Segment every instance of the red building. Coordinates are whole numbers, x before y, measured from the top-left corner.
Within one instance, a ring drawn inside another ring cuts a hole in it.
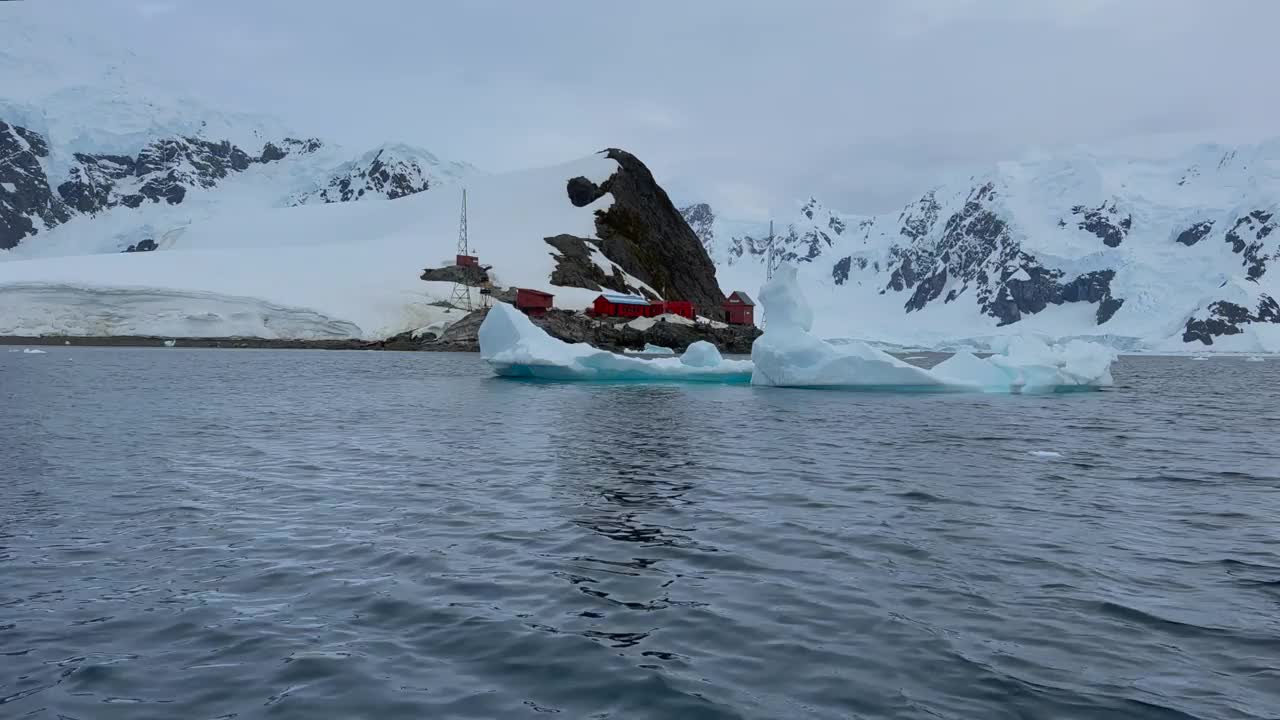
[[[530,316],[540,316],[553,307],[553,294],[537,290],[524,288],[517,288],[515,307]]]
[[[680,300],[670,300],[666,301],[654,301],[650,303],[650,308],[651,316],[666,314],[674,314],[691,320],[695,318],[694,308],[690,301]]]
[[[726,300],[723,306],[725,320],[728,324],[745,325],[754,325],[754,301],[744,292],[735,290]]]
[[[604,293],[597,297],[592,306],[592,314],[599,316],[628,317],[650,317],[650,301],[644,297],[612,293]]]
[[[458,266],[478,266],[479,264],[477,256],[465,255],[460,254],[456,256],[455,264]]]

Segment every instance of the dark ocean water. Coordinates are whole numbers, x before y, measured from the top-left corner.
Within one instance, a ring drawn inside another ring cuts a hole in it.
[[[1280,718],[1280,361],[1125,359],[1111,391],[1048,397],[824,393],[743,387],[531,384],[495,379],[470,355],[50,348],[48,355],[0,354],[0,718],[532,718],[555,713],[567,718]]]

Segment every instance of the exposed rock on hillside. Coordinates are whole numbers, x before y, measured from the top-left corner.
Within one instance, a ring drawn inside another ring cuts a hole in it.
[[[607,210],[597,213],[596,225],[598,241],[588,240],[624,271],[657,290],[669,299],[683,299],[691,301],[699,313],[709,317],[718,317],[724,298],[716,280],[716,269],[701,242],[645,165],[627,151],[610,149],[604,154],[619,163],[620,169],[599,185],[584,177],[573,178],[568,182],[567,191],[574,205],[582,206],[607,193],[612,194],[613,202]],[[608,286],[592,278],[602,288]]]

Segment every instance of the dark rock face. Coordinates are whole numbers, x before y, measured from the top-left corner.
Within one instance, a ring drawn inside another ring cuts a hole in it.
[[[558,286],[569,287],[577,287],[593,290],[607,289],[626,294],[642,295],[651,299],[659,299],[640,288],[632,287],[615,264],[613,274],[608,275],[592,260],[593,241],[565,234],[543,239],[558,251],[557,266],[551,276],[551,283]]]
[[[917,241],[931,233],[938,219],[940,208],[934,192],[930,191],[923,196],[919,201],[907,206],[899,216],[900,234],[912,241]]]
[[[385,149],[379,151],[365,164],[355,163],[330,179],[323,188],[295,199],[294,206],[313,202],[331,203],[358,200],[367,195],[389,199],[396,199],[427,190],[430,186],[429,174],[416,159],[399,157]]]
[[[1183,342],[1193,342],[1198,341],[1205,345],[1212,345],[1215,337],[1238,334],[1244,331],[1242,326],[1252,323],[1280,323],[1280,304],[1266,294],[1259,294],[1257,305],[1253,310],[1235,303],[1224,301],[1216,302],[1208,306],[1206,318],[1193,317],[1187,321],[1183,335]]]
[[[1077,224],[1079,228],[1087,231],[1102,239],[1105,244],[1110,247],[1118,247],[1127,235],[1132,225],[1132,215],[1126,215],[1121,219],[1116,204],[1113,200],[1110,206],[1106,202],[1097,208],[1087,208],[1081,205],[1074,206],[1071,213],[1080,218]]]
[[[846,256],[835,263],[832,274],[834,282],[838,285],[842,285],[847,282],[851,268],[852,257]]]
[[[567,191],[571,202],[577,207],[584,207],[594,202],[605,194],[605,190],[587,178],[580,176],[569,180],[567,184]]]
[[[157,250],[158,248],[157,244],[151,239],[144,239],[136,244],[130,245],[123,251],[124,253],[149,252]]]
[[[52,190],[40,160],[50,155],[47,143],[40,134],[0,121],[0,249],[12,249],[24,238],[64,222],[70,218],[71,212]]]
[[[1190,227],[1180,233],[1176,239],[1176,242],[1189,246],[1193,246],[1210,234],[1213,228],[1213,221],[1203,221],[1194,224]]]
[[[1243,263],[1247,270],[1247,279],[1256,281],[1266,273],[1268,257],[1264,240],[1276,230],[1277,223],[1274,219],[1274,213],[1262,210],[1255,210],[1237,219],[1224,238],[1232,247],[1232,252],[1243,255]]]
[[[455,265],[438,268],[429,268],[424,270],[420,278],[425,281],[430,281],[459,283],[473,287],[482,287],[488,279],[488,274],[485,268],[480,266],[459,266]]]
[[[625,272],[663,293],[667,299],[690,300],[698,313],[708,317],[717,317],[724,299],[716,280],[715,267],[699,239],[644,164],[628,152],[610,148],[604,154],[619,163],[620,169],[598,187],[614,196],[610,209],[596,213],[596,226],[600,249]]]
[[[1088,273],[1064,282],[1062,271],[1045,268],[1013,239],[1005,223],[988,204],[997,197],[995,186],[989,183],[973,189],[962,209],[948,217],[936,241],[933,237],[938,218],[938,205],[929,194],[903,212],[901,234],[911,242],[890,249],[890,277],[885,291],[913,291],[905,305],[907,312],[921,310],[941,297],[948,283],[954,286],[941,301],[951,302],[973,287],[980,309],[1004,325],[1019,321],[1025,315],[1038,313],[1050,304],[1085,302],[1098,304],[1097,320],[1100,325],[1111,318],[1124,301],[1111,296],[1110,286],[1115,274],[1110,270]],[[998,276],[991,275],[992,268],[1002,268]]]

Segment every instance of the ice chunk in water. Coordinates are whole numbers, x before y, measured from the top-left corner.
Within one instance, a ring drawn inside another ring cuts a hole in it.
[[[664,381],[746,383],[751,379],[752,364],[748,361],[724,360],[713,345],[702,341],[695,343],[680,357],[647,359],[622,355],[600,350],[584,343],[567,343],[552,337],[531,322],[524,314],[507,304],[499,303],[492,307],[479,329],[480,357],[490,364],[498,375],[509,377],[583,381]]]
[[[646,343],[642,349],[637,351],[628,349],[622,351],[626,354],[666,355],[675,355],[675,351],[670,348],[649,343]]]
[[[1078,340],[1052,346],[1037,338],[1023,337],[1012,339],[1005,354],[984,359],[963,351],[928,370],[914,366],[859,341],[835,346],[811,334],[813,314],[798,285],[795,267],[785,263],[760,293],[766,321],[764,334],[753,343],[752,355],[755,366],[751,383],[766,386],[857,389],[962,390],[990,392],[1041,392],[1098,387],[1111,384],[1110,368],[1116,352],[1106,347]]]

